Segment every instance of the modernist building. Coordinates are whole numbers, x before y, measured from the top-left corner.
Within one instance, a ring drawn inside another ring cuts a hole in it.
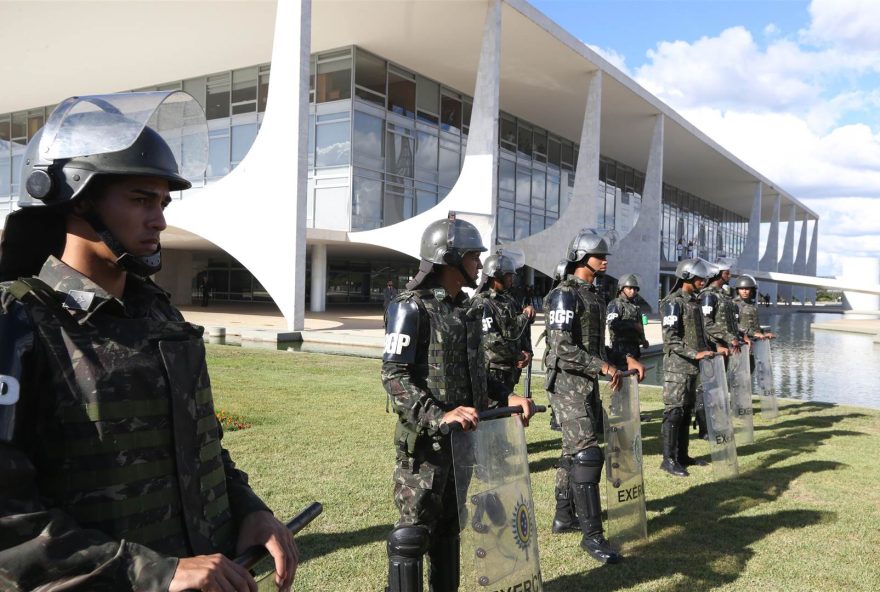
[[[191,301],[199,275],[208,274],[217,300],[276,302],[292,327],[301,326],[304,304],[321,311],[327,304],[378,302],[387,279],[401,284],[416,271],[418,239],[425,225],[453,210],[478,225],[488,243],[523,255],[527,281],[543,286],[576,230],[587,225],[614,228],[622,239],[611,261],[611,275],[636,272],[644,278],[643,296],[653,305],[682,251],[710,259],[737,258],[739,268],[815,275],[818,217],[799,201],[736,158],[524,0],[474,0],[467,2],[406,2],[382,0],[286,1],[277,2],[63,3],[0,3],[0,20],[16,23],[3,64],[5,91],[0,98],[0,217],[16,208],[23,148],[58,102],[69,95],[132,90],[185,89],[204,105],[209,127],[209,167],[166,211],[170,227],[162,239],[166,262],[159,279],[180,304]],[[159,44],[131,41],[134,28],[167,41]],[[794,250],[794,221],[813,221],[810,249],[805,222]],[[770,225],[765,252],[759,253],[760,224]],[[30,21],[43,23],[39,43],[33,43]],[[779,247],[780,218],[789,222],[781,251]],[[791,297],[790,287],[780,286],[780,297]],[[35,69],[38,63],[64,66]]]

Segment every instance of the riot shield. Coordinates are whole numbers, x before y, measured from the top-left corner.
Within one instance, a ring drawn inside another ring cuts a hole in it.
[[[524,432],[518,416],[479,422],[478,429],[466,432],[456,430],[451,435],[461,534],[461,590],[515,590],[538,592],[543,589],[539,560],[537,536]]]
[[[743,344],[739,352],[732,353],[727,370],[728,387],[730,395],[732,419],[734,427],[736,440],[739,445],[754,443],[752,395],[750,364],[750,349],[748,344]]]
[[[700,361],[700,377],[704,391],[704,400],[707,428],[713,467],[716,476],[720,479],[738,476],[738,469],[735,438],[730,416],[726,375],[723,358],[719,355],[711,358],[705,358]]]
[[[769,340],[764,339],[760,340],[752,340],[752,345],[755,362],[755,369],[754,373],[757,386],[757,393],[760,399],[760,412],[762,417],[766,419],[775,419],[778,415],[778,406],[775,392],[773,384],[773,377],[770,353],[770,345]]]
[[[620,389],[603,398],[606,469],[606,494],[610,541],[619,549],[624,543],[647,538],[647,526],[643,474],[639,395],[637,374],[633,372],[622,378]]]

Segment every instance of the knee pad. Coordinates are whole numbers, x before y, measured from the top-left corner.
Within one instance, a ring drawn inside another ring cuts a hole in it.
[[[427,529],[421,526],[401,526],[393,529],[389,534],[387,538],[387,550],[389,557],[416,558],[422,557],[428,549],[429,538]]]
[[[604,457],[601,449],[597,447],[591,447],[578,451],[573,457],[574,462],[571,473],[572,477],[575,483],[598,483],[601,477],[602,468],[604,463]]]

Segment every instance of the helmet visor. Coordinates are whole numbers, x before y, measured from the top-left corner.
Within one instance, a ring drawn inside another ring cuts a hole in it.
[[[39,156],[42,161],[49,161],[117,152],[130,147],[139,137],[146,125],[158,133],[171,149],[179,168],[180,175],[189,179],[198,179],[204,174],[208,152],[207,130],[203,108],[190,94],[180,91],[164,91],[82,96],[66,99],[53,111],[43,131],[39,147]]]

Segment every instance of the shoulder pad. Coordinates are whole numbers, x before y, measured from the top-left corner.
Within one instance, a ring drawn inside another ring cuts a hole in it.
[[[497,324],[497,320],[495,316],[495,310],[492,304],[487,300],[482,300],[482,310],[483,314],[482,319],[482,329],[484,334],[499,333],[499,330]]]
[[[606,311],[606,324],[609,324],[616,319],[617,319],[620,314],[620,309],[618,299],[613,299],[608,305]]]
[[[547,298],[547,317],[546,324],[547,328],[552,329],[568,331],[572,330],[576,307],[576,300],[577,296],[570,290],[563,290],[558,288],[550,292]]]
[[[718,305],[718,297],[716,293],[709,291],[702,293],[700,297],[701,309],[704,316],[710,316]]]
[[[386,327],[385,344],[383,356],[383,361],[406,363],[414,363],[419,332],[420,311],[418,303],[414,299],[408,298],[399,299],[391,302],[386,312]]]
[[[682,316],[682,307],[678,299],[662,300],[661,305],[662,327],[671,327],[676,325]]]

